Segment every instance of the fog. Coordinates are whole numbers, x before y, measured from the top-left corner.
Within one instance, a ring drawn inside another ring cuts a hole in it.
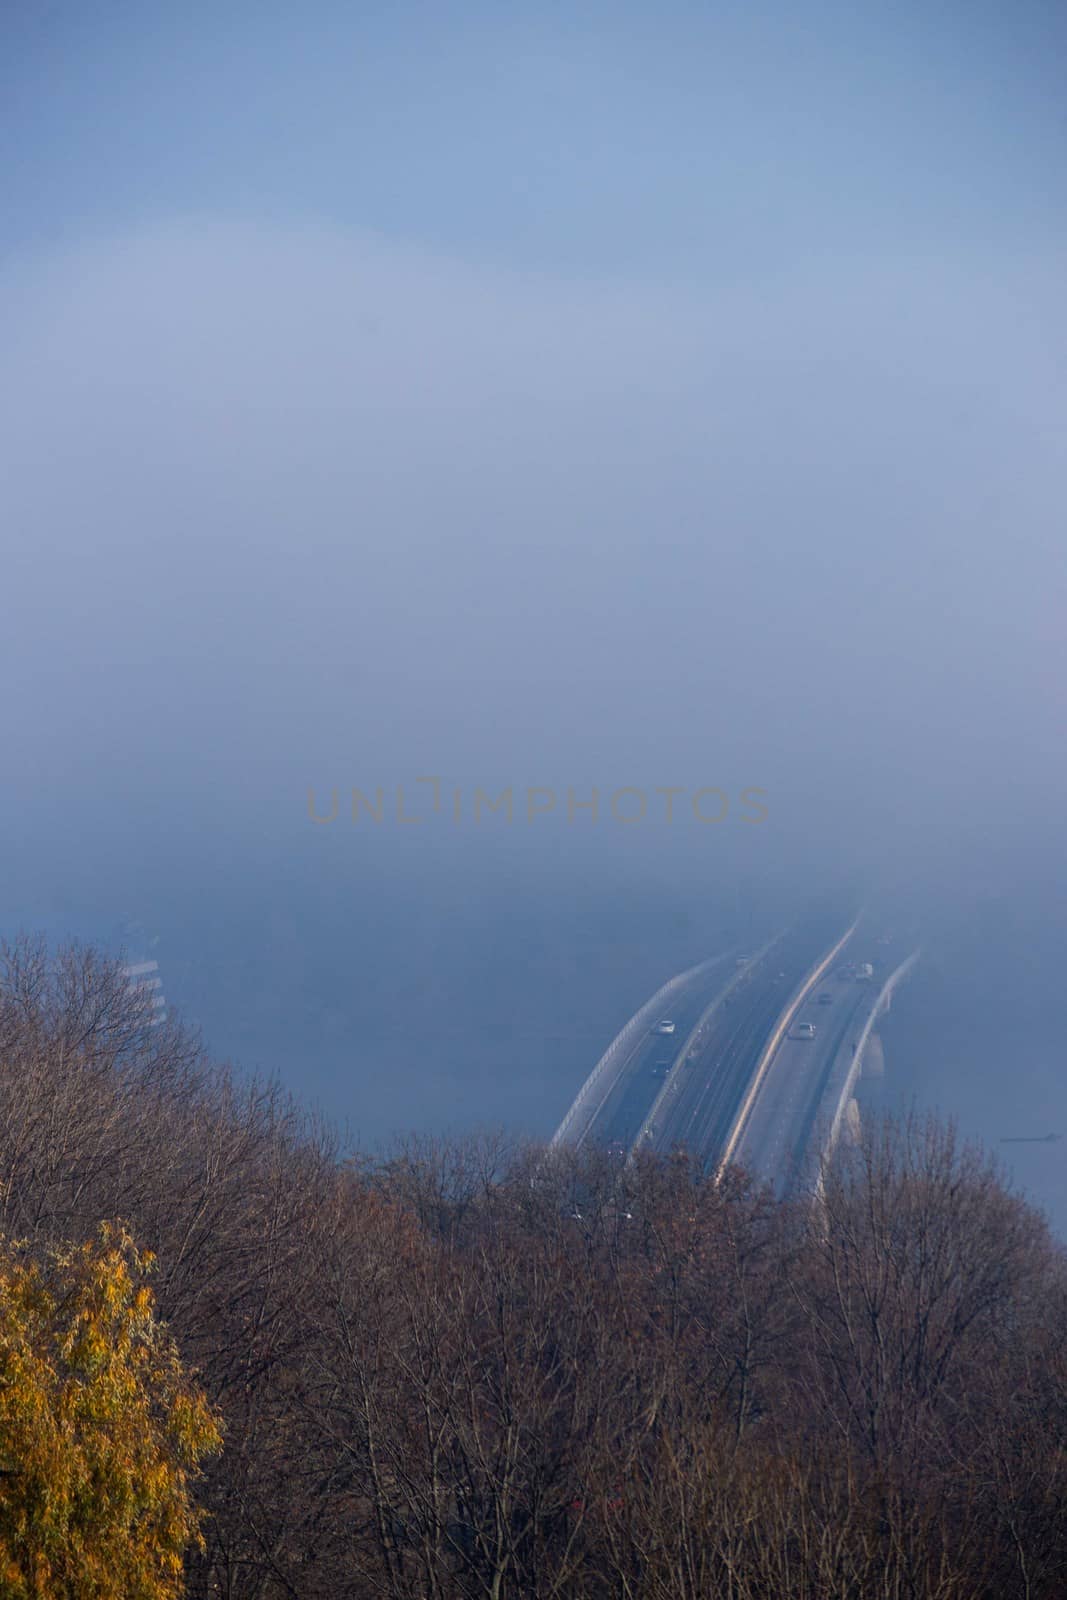
[[[390,785],[432,772],[463,783],[762,785],[776,832],[867,859],[871,837],[891,826],[935,841],[1056,815],[1064,762],[1049,725],[1063,665],[1061,547],[1063,323],[1055,264],[916,262],[841,265],[817,282],[773,280],[701,301],[484,274],[328,230],[277,232],[189,223],[89,248],[15,281],[4,430],[13,531],[13,658],[43,661],[39,695],[15,707],[20,734],[38,750],[37,783],[61,782],[91,759],[118,804],[154,771],[227,811],[232,783],[254,777],[260,814],[273,809],[264,785],[290,785],[296,827],[307,785]]]
[[[708,266],[708,240],[664,266],[606,248],[583,259],[398,227],[380,205],[362,216],[240,199],[198,205],[172,177],[173,199],[9,241],[1,278],[3,567],[5,931],[19,924],[122,942],[159,953],[168,991],[217,1048],[282,1076],[369,1137],[399,1126],[498,1120],[545,1134],[617,1025],[673,970],[791,916],[814,895],[878,904],[932,940],[933,960],[899,1078],[996,1138],[1008,1108],[1036,1096],[1037,1132],[1067,1117],[1067,1097],[1048,1064],[1060,1031],[1052,990],[1064,950],[1064,553],[1064,229],[886,226],[878,239],[803,232],[804,246]],[[1026,141],[992,177],[974,153],[973,180],[990,201],[1033,163]],[[628,825],[611,811],[620,788],[642,790],[648,814]],[[475,816],[475,796],[512,788],[516,814]],[[382,788],[382,822],[351,812],[351,791]],[[1019,975],[1035,946],[1044,954],[1018,1027]],[[698,790],[726,795],[721,822],[693,814]],[[980,1002],[1009,1023],[958,1031]],[[973,1060],[996,1041],[975,1112]],[[744,790],[759,789],[765,820],[745,815]],[[724,235],[742,214],[728,185]],[[664,788],[683,791],[668,822]]]

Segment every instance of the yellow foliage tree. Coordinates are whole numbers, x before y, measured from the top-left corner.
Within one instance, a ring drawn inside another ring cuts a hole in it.
[[[199,1516],[190,1488],[199,1460],[221,1447],[218,1420],[183,1368],[173,1341],[154,1315],[153,1296],[143,1280],[153,1258],[137,1251],[127,1232],[104,1226],[98,1239],[80,1247],[43,1251],[0,1239],[0,1600],[165,1600],[182,1592],[183,1552],[199,1535]]]

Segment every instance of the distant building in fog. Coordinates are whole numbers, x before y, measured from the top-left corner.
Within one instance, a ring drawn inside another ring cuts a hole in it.
[[[131,989],[139,993],[151,992],[150,1004],[153,1012],[152,1021],[153,1026],[165,1020],[166,1014],[166,1004],[162,989],[162,978],[158,975],[159,963],[153,959],[128,965],[122,969]]]

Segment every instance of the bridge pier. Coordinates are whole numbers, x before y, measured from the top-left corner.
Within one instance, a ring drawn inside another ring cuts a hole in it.
[[[856,1098],[852,1097],[848,1101],[843,1121],[842,1132],[846,1142],[854,1146],[860,1143],[862,1133],[860,1109]]]
[[[877,1033],[871,1032],[864,1050],[860,1071],[862,1076],[866,1078],[883,1078],[885,1070],[885,1063],[884,1052],[881,1039]]]

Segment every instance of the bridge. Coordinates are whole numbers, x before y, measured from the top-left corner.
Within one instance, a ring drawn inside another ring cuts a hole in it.
[[[862,1071],[881,1059],[875,1023],[918,958],[917,949],[904,958],[885,935],[877,940],[869,917],[842,919],[820,913],[771,938],[753,954],[722,953],[668,980],[633,1016],[601,1056],[551,1140],[554,1147],[595,1144],[629,1156],[644,1149],[664,1155],[683,1147],[704,1170],[720,1178],[731,1163],[740,1164],[782,1196],[813,1181],[840,1138],[854,1136],[857,1124],[856,1084]],[[656,1029],[667,1019],[675,1025],[669,1034]]]

